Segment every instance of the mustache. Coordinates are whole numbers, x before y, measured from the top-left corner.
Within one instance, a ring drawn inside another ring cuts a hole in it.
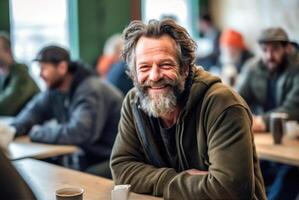
[[[151,81],[149,80],[144,82],[141,86],[143,89],[147,89],[151,87],[160,87],[169,86],[173,87],[177,85],[177,81],[176,80],[162,79],[158,81]]]

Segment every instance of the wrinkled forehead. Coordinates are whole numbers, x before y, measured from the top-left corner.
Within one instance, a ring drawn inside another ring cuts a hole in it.
[[[136,57],[141,56],[145,54],[170,54],[174,56],[176,56],[176,52],[177,48],[176,43],[174,40],[174,39],[167,35],[162,35],[164,36],[156,37],[148,37],[142,36],[138,41],[136,45],[135,51]]]

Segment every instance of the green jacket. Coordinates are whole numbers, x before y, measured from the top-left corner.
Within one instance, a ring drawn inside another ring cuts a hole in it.
[[[266,122],[267,126],[269,126],[269,113],[274,112],[284,112],[288,114],[290,120],[295,120],[299,121],[299,62],[294,60],[292,62],[289,60],[285,70],[279,76],[277,80],[276,91],[276,96],[275,101],[277,105],[275,109],[267,111],[264,110],[266,104],[267,90],[268,84],[267,82],[271,76],[266,67],[261,60],[254,59],[256,60],[252,60],[241,75],[240,81],[237,87],[238,92],[246,101],[254,113],[259,115],[263,115]]]
[[[194,73],[193,82],[188,100],[177,121],[176,132],[176,144],[180,170],[176,171],[172,168],[164,166],[155,143],[147,115],[138,106],[138,100],[135,89],[131,90],[124,100],[118,134],[111,156],[111,167],[114,180],[116,184],[131,184],[132,192],[151,194],[157,196],[162,196],[166,199],[190,200],[195,199],[266,199],[263,182],[253,141],[253,135],[251,131],[251,119],[250,112],[245,102],[231,89],[223,85],[219,79],[200,69],[193,68]],[[189,169],[195,169],[209,171],[208,175],[190,175],[185,171]]]
[[[10,66],[10,73],[6,76],[0,76],[0,115],[10,115],[15,116],[22,108],[33,96],[39,92],[39,88],[38,87],[29,74],[25,65],[15,63]]]

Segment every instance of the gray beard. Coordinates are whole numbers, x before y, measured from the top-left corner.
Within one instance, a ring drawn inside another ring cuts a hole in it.
[[[177,105],[177,98],[173,91],[170,92],[165,94],[164,93],[158,94],[153,97],[148,95],[149,94],[143,94],[141,98],[140,97],[140,102],[142,110],[151,116],[158,118],[159,117],[163,115],[168,114],[174,111]]]
[[[140,103],[142,110],[148,114],[149,115],[157,118],[162,116],[173,112],[176,108],[179,102],[178,101],[185,87],[185,81],[181,75],[180,74],[177,81],[171,81],[167,84],[173,88],[169,91],[171,92],[163,93],[159,93],[152,96],[149,95],[145,87],[141,85],[136,81],[134,81],[134,85],[136,86],[137,90],[137,95],[138,95],[140,99]],[[148,86],[149,83],[144,84]]]

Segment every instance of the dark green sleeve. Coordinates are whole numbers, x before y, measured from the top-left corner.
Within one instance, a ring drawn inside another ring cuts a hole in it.
[[[32,96],[36,94],[36,93],[40,91],[28,73],[25,69],[21,69],[12,74],[11,79],[8,86],[6,87],[4,91],[1,92],[0,97],[0,115],[16,115],[17,113]],[[24,66],[20,66],[18,67],[22,67]]]
[[[216,120],[208,131],[208,140],[209,171],[207,175],[190,175],[186,172],[183,172],[174,177],[168,185],[165,185],[164,196],[165,199],[246,199],[254,199],[255,192],[254,155],[253,138],[252,138],[250,117],[246,109],[241,106],[233,106],[226,109]],[[263,188],[263,183],[261,179],[257,190]],[[257,199],[264,199],[263,195]],[[263,194],[263,189],[261,193]]]

